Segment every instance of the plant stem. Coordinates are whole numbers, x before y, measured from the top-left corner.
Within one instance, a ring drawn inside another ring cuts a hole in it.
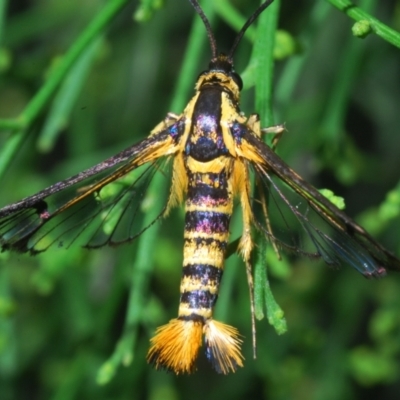
[[[269,7],[269,9],[260,16],[257,27],[257,40],[254,47],[254,58],[257,64],[255,74],[257,83],[255,87],[256,105],[256,109],[260,114],[261,122],[261,126],[265,127],[273,125],[274,121],[273,116],[273,101],[272,97],[273,93],[273,78],[274,64],[273,53],[275,41],[275,37],[280,5],[280,0],[275,0]]]
[[[357,21],[367,21],[371,26],[372,31],[377,35],[395,46],[400,48],[400,33],[392,29],[372,16],[367,12],[361,9],[348,0],[326,0],[334,6],[351,18]]]

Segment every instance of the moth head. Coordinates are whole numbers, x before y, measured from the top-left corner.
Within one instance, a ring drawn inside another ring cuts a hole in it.
[[[239,101],[239,94],[243,86],[242,80],[239,74],[235,72],[233,65],[232,59],[221,52],[218,56],[210,61],[208,70],[201,73],[198,78],[196,85],[196,90],[200,90],[205,87],[210,86],[216,86],[221,87],[232,94],[235,101]]]
[[[240,76],[234,71],[233,62],[233,57],[238,45],[248,28],[255,20],[274,0],[267,0],[262,3],[249,18],[238,33],[228,54],[218,53],[216,40],[211,28],[210,23],[200,6],[197,0],[189,0],[195,10],[202,20],[205,26],[210,43],[212,55],[211,61],[209,65],[209,69],[200,74],[196,84],[196,90],[201,89],[205,85],[218,84],[224,86],[233,93],[236,100],[238,101],[239,97],[239,93],[243,85]]]

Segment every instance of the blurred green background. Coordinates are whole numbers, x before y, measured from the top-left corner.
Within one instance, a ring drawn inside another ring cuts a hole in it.
[[[245,368],[225,377],[213,372],[202,354],[195,375],[181,376],[154,371],[145,361],[149,338],[157,326],[176,316],[182,257],[183,211],[178,209],[131,245],[88,251],[74,246],[67,251],[54,249],[35,257],[5,253],[0,253],[0,399],[150,399],[154,400],[201,399],[396,399],[400,391],[400,276],[394,273],[381,280],[367,280],[349,267],[336,271],[316,262],[301,258],[270,264],[270,284],[275,297],[285,314],[289,332],[279,337],[265,319],[257,324],[257,360],[252,358],[249,300],[244,266],[238,256],[229,257],[215,316],[238,328],[244,337]],[[197,75],[207,67],[210,53],[204,28],[187,0],[148,0],[144,2],[116,0],[13,0],[0,2],[0,207],[17,200],[91,166],[145,137],[169,110],[180,114],[192,94]],[[281,0],[274,53],[276,59],[273,80],[251,56],[254,42],[258,45],[268,39],[262,30],[249,32],[235,55],[236,68],[245,80],[242,108],[247,114],[257,111],[264,117],[270,110],[255,108],[263,101],[255,88],[272,81],[274,123],[285,123],[287,128],[277,151],[286,162],[317,187],[329,188],[346,199],[346,212],[399,255],[400,159],[400,35],[392,35],[394,45],[373,34],[361,39],[352,34],[354,21],[333,6],[347,1]],[[258,1],[240,0],[203,2],[221,48],[228,50],[239,28],[258,5]],[[393,29],[400,30],[400,1],[358,0],[357,6]]]

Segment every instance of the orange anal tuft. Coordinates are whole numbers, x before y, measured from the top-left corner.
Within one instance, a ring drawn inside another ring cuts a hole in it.
[[[195,369],[195,362],[202,343],[203,322],[199,321],[187,321],[179,319],[172,319],[169,323],[158,328],[154,337],[150,340],[151,346],[147,358],[148,362],[154,365],[156,369],[165,369],[170,370],[177,374],[186,373],[192,373]]]

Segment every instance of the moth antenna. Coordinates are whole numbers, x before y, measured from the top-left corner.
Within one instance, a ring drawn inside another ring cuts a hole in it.
[[[148,362],[154,365],[155,369],[164,369],[172,371],[176,374],[187,373],[192,373],[195,369],[195,362],[202,343],[203,325],[203,321],[198,321],[178,319],[171,319],[169,323],[160,327],[156,331],[156,335],[150,340],[151,346],[147,358]]]
[[[228,58],[232,63],[233,61],[233,56],[235,52],[237,47],[249,26],[253,23],[256,19],[273,1],[274,0],[267,0],[259,6],[256,10],[249,18],[237,35],[231,49],[229,53]]]
[[[227,374],[230,372],[235,372],[238,367],[243,367],[243,362],[244,358],[240,348],[242,341],[239,333],[237,329],[233,327],[214,320],[208,320],[204,326],[204,330],[206,346],[206,354],[213,367],[218,373]]]
[[[209,38],[212,55],[212,59],[216,59],[217,57],[217,45],[216,40],[211,27],[210,23],[199,4],[197,0],[189,0],[190,4],[191,3],[195,10],[202,20],[205,26],[207,33],[208,38]]]

